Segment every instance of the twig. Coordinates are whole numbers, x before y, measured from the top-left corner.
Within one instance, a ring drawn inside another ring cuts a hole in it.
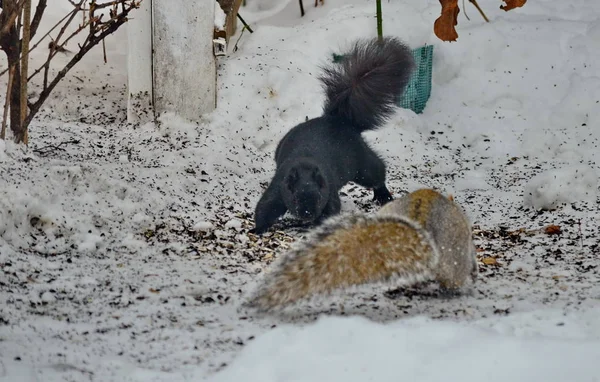
[[[0,139],[5,139],[6,135],[6,125],[9,107],[9,103],[13,82],[16,67],[13,64],[10,68],[7,88],[7,92],[5,102],[3,114],[2,127],[0,133]]]
[[[118,3],[122,3],[123,2],[115,1],[109,1],[107,2],[99,4],[95,3],[94,4],[92,8],[92,3],[91,5],[90,3],[90,10],[93,8],[95,10],[99,9],[103,9],[111,6],[118,5]]]
[[[382,20],[382,11],[381,0],[376,0],[376,7],[377,27],[377,34],[380,41],[383,37]]]
[[[70,18],[61,29],[61,32],[54,42],[53,46],[56,50],[54,52],[50,52],[47,61],[49,61],[58,53],[64,51],[70,51],[64,47],[70,39],[71,40],[74,36],[78,34],[89,25],[89,21],[86,21],[86,12],[81,12],[84,16],[84,21],[66,40],[59,44],[58,45],[58,40],[72,21],[74,15],[75,15],[80,11],[85,11],[84,5],[86,0],[82,0],[77,3],[71,0],[68,1],[76,8],[72,10],[59,21],[45,34],[40,39],[29,51],[30,52],[33,50],[51,33],[67,19]],[[37,69],[28,77],[28,81],[30,80],[42,71],[48,63],[46,62]],[[8,68],[0,72],[0,76],[1,76],[8,72]],[[96,8],[105,8],[105,6],[99,6]],[[112,1],[111,3],[108,5],[112,5]]]
[[[237,15],[238,19],[242,22],[245,28],[251,33],[253,33],[253,31],[252,29],[245,21],[241,16],[239,13]]]
[[[69,253],[69,249],[59,252],[43,252],[43,251],[32,248],[28,248],[28,250],[35,254],[39,256],[49,257],[50,256],[54,257],[55,256],[60,256]],[[88,371],[74,367],[74,369],[83,373]],[[93,372],[89,372],[89,374],[93,374]]]
[[[64,150],[61,146],[69,144],[79,144],[81,140],[77,139],[69,139],[71,140],[63,141],[56,145],[47,145],[40,148],[37,148],[33,149],[34,152],[42,156],[43,156],[53,151]]]
[[[583,237],[581,225],[581,219],[578,219],[578,223],[579,229],[580,238],[581,250],[583,250]]]
[[[104,63],[107,64],[107,59],[106,50],[105,41],[103,38],[102,42],[103,52]]]
[[[28,53],[31,53],[47,36],[51,33],[66,19],[72,14],[70,13],[65,16],[59,21],[47,32],[40,38],[36,44],[35,44],[30,48]],[[28,79],[28,81],[41,71],[41,67],[40,69],[33,73]],[[8,68],[0,72],[0,76],[4,75],[7,71],[8,73]]]
[[[477,9],[486,22],[490,22],[489,20],[483,11],[480,7],[476,0],[469,0]]]
[[[19,14],[17,18],[17,25],[16,27],[17,31],[21,31],[22,29],[22,16],[23,7],[25,3],[23,3],[23,5],[19,10]],[[26,1],[28,0],[23,0]]]
[[[246,26],[244,26],[241,31],[240,35],[236,41],[235,46],[234,44],[233,52],[236,52],[238,49],[238,44],[240,40],[243,35],[244,31],[247,29]]]
[[[36,102],[32,105],[30,114],[27,119],[26,124],[30,123],[32,119],[41,106],[58,83],[70,70],[73,66],[81,60],[85,54],[106,37],[114,32],[123,24],[127,22],[129,13],[134,9],[139,8],[139,2],[131,2],[129,7],[115,17],[103,24],[101,32],[88,35],[80,49],[71,59],[62,70],[60,70],[54,78],[40,94]]]
[[[465,0],[462,0],[462,5],[463,13],[467,20],[470,21],[470,19],[468,15],[467,14],[465,4]]]
[[[86,12],[81,12],[82,14],[82,21],[81,25],[87,24],[86,18],[87,14]],[[70,0],[68,0],[72,3],[71,4],[75,6],[75,4]]]
[[[96,5],[94,0],[92,0],[89,6],[88,14],[89,18],[89,29],[90,27],[89,35],[93,34],[94,32],[94,22],[93,24],[94,13]]]
[[[299,0],[299,4],[301,13],[301,17],[302,17],[306,14],[305,13],[303,5],[303,0]]]
[[[75,8],[59,32],[55,40],[57,44],[64,33],[74,18],[76,14],[80,9],[85,0],[80,0],[78,4],[74,5]],[[48,75],[50,64],[51,59],[55,56],[56,52],[55,50],[50,49],[47,60],[43,66],[44,72],[43,89],[46,89],[48,85]]]
[[[32,38],[36,33],[40,23],[47,4],[47,0],[40,0],[37,5],[35,13],[31,22],[31,33],[30,37]]]

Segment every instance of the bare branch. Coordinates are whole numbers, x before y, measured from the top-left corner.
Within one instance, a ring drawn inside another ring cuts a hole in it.
[[[55,43],[58,44],[60,39],[74,18],[77,13],[80,9],[85,0],[81,0],[78,5],[75,5],[75,9],[72,11],[71,15],[67,20],[59,32],[59,33],[55,40]],[[48,83],[48,77],[50,62],[56,53],[56,49],[49,49],[48,57],[46,61],[43,65],[44,74],[43,85],[44,91],[47,87]]]
[[[20,14],[26,0],[21,0],[13,7],[8,6],[9,3],[5,4],[3,9],[0,15],[0,19],[1,21],[5,12],[11,12],[7,18],[3,22],[3,27],[0,31],[0,39],[4,37],[5,34],[7,34],[15,21]]]
[[[68,20],[59,32],[59,33],[55,39],[55,41],[58,45],[60,39],[65,32],[67,27],[68,27],[74,18],[77,12],[81,10],[83,3],[87,0],[82,0],[78,2],[80,3],[74,5],[75,7],[76,8],[72,11],[71,15]]]
[[[6,104],[4,110],[3,128],[0,133],[4,137],[8,119],[10,116],[10,126],[14,133],[16,141],[27,143],[27,128],[50,94],[71,69],[95,46],[104,41],[107,36],[113,33],[128,20],[129,13],[140,6],[141,0],[120,0],[106,1],[98,5],[95,0],[68,0],[74,8],[47,32],[30,48],[31,37],[37,32],[47,6],[47,0],[39,0],[32,19],[31,0],[12,0],[5,2],[0,17],[0,25],[5,34],[0,36],[1,49],[6,53],[9,61],[9,83]],[[88,32],[84,40],[66,65],[50,79],[50,63],[58,53],[65,50],[65,45],[87,28]],[[60,27],[56,38],[50,42],[48,55],[43,65],[28,77],[28,54],[47,38],[54,31]],[[27,82],[43,71],[43,87],[35,102],[28,102],[26,88]],[[75,31],[68,30],[80,10],[84,21],[75,27]],[[97,11],[108,7],[107,13]],[[23,15],[23,4],[28,6]],[[23,30],[23,41],[18,37]],[[106,51],[103,45],[104,57],[106,62]],[[23,20],[24,28],[20,25]],[[88,9],[83,8],[89,5]]]
[[[119,1],[110,1],[105,3],[99,4],[95,3],[94,6],[95,9],[101,9],[113,6],[118,6],[119,3],[121,3],[121,5],[124,5],[123,2]],[[125,8],[123,8],[122,13],[124,9]]]
[[[73,10],[73,11],[65,16],[58,22],[43,36],[38,41],[30,50],[30,52],[34,49],[51,33],[65,20],[70,16],[72,12],[76,12],[76,10]],[[35,71],[30,77],[29,75],[28,81],[30,80],[41,71],[44,67],[44,65],[43,65]],[[5,73],[3,71],[0,75],[0,76]]]
[[[38,148],[33,149],[34,152],[41,156],[44,156],[54,151],[60,151],[58,150],[64,151],[64,150],[61,146],[69,144],[79,144],[81,140],[77,139],[69,139],[69,140],[58,143],[60,144],[54,145],[49,145]]]
[[[31,22],[31,38],[33,38],[36,33],[40,23],[46,7],[47,1],[48,0],[39,0],[34,16]]]
[[[139,1],[131,1],[128,7],[114,17],[107,21],[97,25],[97,29],[88,35],[85,41],[81,46],[79,50],[66,65],[42,91],[39,96],[37,101],[31,106],[31,110],[25,124],[29,124],[37,112],[60,80],[69,72],[71,68],[81,60],[86,53],[99,43],[106,37],[114,32],[123,24],[127,22],[129,13],[134,9],[139,8]],[[125,4],[125,0],[120,0]],[[101,30],[99,34],[96,33]]]
[[[59,21],[48,31],[30,48],[28,53],[31,53],[39,44],[63,22],[72,14],[70,13],[66,15]],[[37,74],[43,69],[43,66],[38,69],[31,75],[28,77],[28,81],[29,81]],[[8,72],[8,68],[0,72],[0,76],[1,76]],[[70,12],[76,12],[76,10],[72,11]]]

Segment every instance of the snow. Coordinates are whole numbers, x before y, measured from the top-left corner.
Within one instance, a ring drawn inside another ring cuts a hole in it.
[[[0,161],[4,161],[7,159],[7,155],[5,151],[6,149],[6,145],[4,140],[0,140]]]
[[[600,378],[600,371],[595,365],[600,356],[600,326],[597,319],[600,310],[596,309],[587,317],[588,321],[581,321],[552,312],[545,312],[545,321],[551,316],[551,330],[541,330],[537,333],[519,336],[497,328],[499,322],[484,320],[469,325],[437,321],[422,317],[418,317],[387,324],[376,323],[361,317],[336,317],[322,318],[312,325],[300,328],[292,325],[277,328],[262,336],[245,348],[231,367],[211,378],[211,382],[244,380],[262,382],[278,381],[311,382],[317,380],[360,382],[374,378],[379,382],[396,381],[400,375],[404,380],[435,381],[459,380],[464,381],[504,381],[526,382],[534,380],[556,382],[569,380],[592,381]],[[558,333],[555,328],[566,325],[573,331],[589,332],[586,336]],[[503,318],[499,323],[509,326],[514,319]],[[527,317],[519,317],[519,326],[527,321]]]
[[[369,0],[329,0],[315,8],[305,0],[306,17],[301,18],[297,1],[251,0],[239,11],[255,32],[242,34],[237,51],[218,59],[218,108],[195,124],[168,113],[152,124],[126,125],[126,30],[106,40],[108,64],[104,64],[101,46],[89,53],[56,89],[31,126],[29,149],[0,140],[0,381],[184,381],[241,379],[248,380],[388,380],[399,375],[415,380],[438,380],[451,374],[466,380],[592,380],[600,378],[593,361],[598,359],[600,284],[598,209],[600,63],[600,4],[595,0],[529,2],[522,8],[505,13],[494,6],[485,9],[492,22],[486,24],[467,1],[468,20],[459,14],[457,43],[441,43],[432,33],[433,22],[439,14],[439,2],[384,2],[384,33],[403,37],[412,47],[435,44],[433,92],[423,115],[400,109],[383,129],[365,135],[388,164],[388,184],[396,197],[420,187],[434,187],[452,195],[471,217],[480,258],[495,256],[496,265],[480,262],[480,277],[471,294],[448,300],[418,289],[374,286],[304,302],[280,315],[262,316],[240,307],[274,259],[303,237],[306,230],[289,226],[289,218],[264,237],[249,235],[254,207],[274,170],[273,154],[278,141],[293,125],[320,114],[324,95],[316,77],[320,66],[356,38],[375,35],[374,4]],[[375,211],[371,192],[349,184],[342,194],[342,211]],[[39,30],[48,29],[70,6],[66,0],[56,0]],[[32,69],[45,61],[47,44],[32,52]],[[551,224],[561,226],[559,235],[545,235],[543,228]],[[60,54],[52,70],[59,70],[72,56]],[[77,50],[77,37],[66,48]]]
[[[198,231],[208,231],[212,229],[213,229],[214,225],[210,222],[206,221],[198,221],[192,228],[193,230]]]
[[[232,219],[225,224],[225,228],[230,228],[238,230],[242,228],[242,223],[240,220],[236,219]]]
[[[537,209],[552,209],[557,208],[559,204],[573,203],[579,201],[588,201],[593,203],[597,197],[598,174],[595,169],[588,166],[570,166],[570,167],[548,170],[536,176],[526,185],[525,195],[525,203]]]
[[[215,1],[215,21],[214,25],[216,30],[224,30],[225,28],[226,19],[226,15],[224,11],[222,9],[218,2]]]

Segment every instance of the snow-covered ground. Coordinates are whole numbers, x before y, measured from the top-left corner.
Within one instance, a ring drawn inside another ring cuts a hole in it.
[[[417,381],[465,380],[528,381],[600,381],[596,360],[600,358],[600,245],[598,179],[600,157],[600,3],[596,0],[537,0],[507,14],[499,9],[499,0],[479,1],[492,21],[486,24],[466,1],[469,20],[459,14],[458,43],[442,43],[432,34],[432,25],[440,10],[439,1],[384,1],[384,33],[401,37],[413,47],[435,44],[433,92],[423,115],[401,109],[382,130],[366,135],[389,165],[389,186],[397,196],[424,185],[452,194],[470,216],[480,256],[480,277],[471,295],[446,300],[424,290],[372,287],[305,302],[277,316],[260,316],[239,307],[274,259],[305,233],[296,227],[258,237],[248,234],[253,208],[274,170],[273,153],[279,138],[297,123],[320,114],[323,96],[316,76],[321,65],[355,38],[376,35],[373,0],[329,0],[317,8],[305,0],[306,17],[300,19],[297,1],[249,0],[241,12],[256,32],[243,34],[236,52],[218,60],[218,108],[197,125],[167,114],[156,124],[126,125],[126,33],[123,29],[107,41],[108,65],[103,64],[101,47],[89,54],[59,86],[31,127],[29,150],[0,140],[0,381],[188,381],[208,378],[217,381],[397,380],[398,376]],[[343,211],[374,211],[370,192],[351,184],[344,189]],[[549,225],[560,225],[560,233],[551,235],[544,230]],[[33,56],[33,63],[41,63],[45,53],[43,48]],[[60,7],[55,6],[49,16],[60,16]]]

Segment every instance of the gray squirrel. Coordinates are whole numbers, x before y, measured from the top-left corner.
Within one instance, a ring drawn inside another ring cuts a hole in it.
[[[350,181],[374,190],[374,200],[382,205],[394,199],[386,186],[386,166],[376,153],[369,147],[361,135],[364,131],[376,129],[384,123],[394,110],[397,100],[402,94],[415,67],[412,51],[398,39],[388,37],[381,39],[358,40],[349,53],[344,55],[341,62],[324,68],[320,79],[324,85],[326,97],[323,115],[295,126],[280,140],[275,153],[276,171],[268,187],[257,204],[255,212],[255,227],[250,231],[257,234],[264,233],[287,211],[305,221],[319,223],[326,218],[338,214],[341,206],[339,190]]]
[[[355,214],[336,216],[326,221],[293,249],[279,258],[252,297],[243,305],[263,311],[275,310],[313,295],[326,294],[335,290],[372,283],[388,283],[397,286],[407,286],[430,280],[437,281],[444,291],[459,294],[475,283],[478,272],[475,247],[472,238],[470,222],[460,207],[450,199],[431,189],[420,189],[385,205],[375,215]]]

